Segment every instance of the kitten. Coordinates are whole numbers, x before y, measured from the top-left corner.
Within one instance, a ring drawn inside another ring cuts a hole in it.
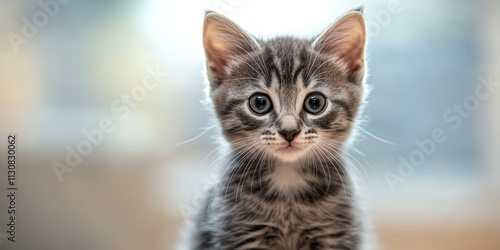
[[[345,14],[315,39],[310,40],[287,37],[280,37],[266,41],[256,39],[225,17],[213,12],[206,12],[203,34],[210,97],[223,134],[228,141],[231,149],[221,170],[219,182],[209,189],[204,203],[186,234],[182,249],[276,249],[280,250],[311,249],[371,249],[368,245],[363,220],[360,215],[352,173],[353,169],[346,164],[341,152],[353,129],[364,97],[365,55],[366,30],[362,10],[358,9]]]

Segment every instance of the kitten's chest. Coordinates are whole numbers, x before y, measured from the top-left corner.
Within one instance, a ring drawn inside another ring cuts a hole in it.
[[[266,176],[261,189],[254,193],[250,190],[242,195],[242,203],[241,212],[252,214],[256,220],[265,222],[273,225],[279,228],[284,235],[293,235],[316,225],[326,220],[333,219],[331,210],[335,210],[337,205],[343,203],[348,203],[348,201],[343,199],[336,191],[339,187],[327,182],[325,179],[321,179],[314,176],[309,176],[297,167],[290,164],[283,164],[281,165],[276,165],[273,172]]]
[[[277,202],[271,206],[254,211],[254,220],[247,223],[254,225],[258,224],[263,228],[259,233],[263,239],[267,239],[272,249],[309,249],[311,242],[319,235],[323,235],[333,233],[343,229],[339,227],[334,218],[322,204],[315,207],[311,205],[297,204],[290,202]]]
[[[242,238],[238,238],[238,242],[246,242],[246,240],[254,240],[252,247],[263,249],[314,249],[318,241],[324,239],[325,235],[336,235],[340,232],[347,231],[351,222],[352,205],[350,200],[340,193],[341,187],[326,176],[317,175],[314,171],[304,171],[291,165],[277,165],[273,170],[257,179],[248,178],[243,181],[241,186],[249,188],[241,188],[238,200],[226,198],[225,206],[225,219],[219,221],[224,230],[230,234],[237,228]]]

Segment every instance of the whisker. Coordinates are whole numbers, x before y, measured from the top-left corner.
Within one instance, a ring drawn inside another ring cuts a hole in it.
[[[211,129],[217,126],[219,124],[214,124],[208,127],[198,135],[192,138],[182,142],[175,144],[175,146],[177,146],[187,143],[191,142],[201,137],[202,136]]]
[[[253,165],[254,160],[260,157],[260,154],[264,151],[261,149],[265,147],[266,146],[262,145],[261,146],[256,149],[255,149],[257,153],[254,153],[253,157],[250,160],[250,162],[246,163],[245,170],[244,168],[242,176],[240,176],[240,180],[236,189],[236,193],[235,204],[236,207],[236,202],[238,198],[239,188],[242,184],[242,182],[244,183],[247,173],[249,170]],[[243,190],[243,185],[242,188]]]
[[[244,150],[245,152],[242,157],[241,156],[233,167],[233,164],[236,159],[236,158],[229,164],[227,168],[230,169],[231,169],[229,178],[226,179],[227,186],[225,185],[222,186],[226,186],[225,190],[224,195],[227,195],[228,190],[235,176],[238,172],[238,169],[242,166],[241,163],[245,163],[244,162],[248,157],[253,149],[253,148],[256,144],[257,146],[259,142],[256,143],[252,145],[250,145]]]
[[[261,168],[262,164],[261,166],[262,159],[268,158],[270,150],[266,148],[265,147],[263,151],[262,149],[262,155],[260,157],[258,162],[257,163],[257,167],[255,168],[254,169],[252,176],[251,182],[250,189],[251,194],[253,194],[253,184],[255,177],[256,170]],[[261,185],[260,181],[259,179],[259,182]]]
[[[258,144],[260,142],[255,142],[255,143],[248,145],[248,147],[241,151],[236,153],[236,154],[231,156],[221,167],[225,168],[222,174],[221,172],[221,176],[223,176],[223,178],[228,170],[230,171],[229,173],[231,176],[231,171],[234,169],[230,167],[225,167],[226,165],[227,164],[232,165],[233,162],[237,159],[239,155],[244,154],[248,151],[249,151],[251,147]],[[218,183],[220,182],[216,183],[214,189],[213,187],[212,193],[208,203],[210,207],[210,205],[212,201],[214,195],[220,183]],[[224,157],[232,153],[238,149],[234,149],[229,153],[224,156],[219,157],[218,159],[221,159],[219,158]],[[243,145],[239,147],[244,149],[245,145]],[[224,190],[225,183],[224,181],[223,184],[223,188]],[[231,162],[231,163],[228,162],[232,161]],[[226,180],[227,182],[227,177]]]
[[[200,166],[214,153],[220,149],[224,147],[225,147],[229,146],[226,144],[224,144],[219,146],[213,150],[200,162]],[[241,138],[237,139],[229,142],[231,143],[240,142],[246,140],[248,140],[248,138]]]
[[[357,128],[364,132],[375,139],[380,141],[394,146],[398,146],[397,144],[383,139],[376,136],[370,133],[364,129],[360,126],[355,127]]]
[[[356,161],[362,169],[366,177],[368,177],[366,170],[364,168],[360,162],[353,156],[345,150],[338,146],[334,144],[330,143],[327,141],[325,141],[325,146],[329,146],[331,149],[340,151],[340,153],[344,154],[350,157]],[[345,158],[346,160],[349,158]],[[354,168],[354,165],[353,166]]]
[[[356,172],[363,182],[363,183],[366,189],[367,187],[367,185],[363,177],[359,171],[351,161],[347,158],[343,158],[346,162],[352,166],[352,167]],[[348,173],[351,177],[352,178],[354,178],[354,175],[350,172],[348,168],[345,168]],[[327,151],[331,156],[338,160],[338,158],[334,155],[331,153]],[[337,150],[334,148],[329,148],[338,154]],[[323,147],[329,147],[326,145],[320,145]],[[364,169],[361,165],[360,166]]]
[[[332,178],[331,180],[332,176],[331,178],[330,173],[329,171],[328,176],[323,165],[323,161],[320,161],[321,166],[325,175],[327,178],[327,182],[328,182],[327,186],[327,190],[326,190],[328,193],[330,186],[330,185]],[[325,159],[325,158],[323,154],[320,154],[323,159],[324,161]],[[315,152],[315,150],[312,151]]]
[[[357,160],[357,158],[352,155],[346,150],[344,150],[337,145],[339,143],[333,140],[325,139],[325,141],[330,143],[330,145],[335,146],[341,150],[341,152],[346,154],[350,157],[357,161],[360,166],[364,166]],[[358,153],[368,165],[372,171],[373,170],[374,170],[373,166],[367,161],[364,154],[352,145],[346,143],[345,145],[357,150],[353,150]],[[365,173],[366,175],[366,170]],[[360,152],[362,153],[359,153]]]
[[[344,180],[343,180],[342,176],[338,170],[336,166],[336,164],[334,164],[330,159],[330,163],[332,163],[332,167],[334,168],[338,175],[342,184],[344,190],[344,194],[346,198],[347,196],[347,192]],[[314,151],[317,151],[314,148],[316,147],[312,147],[310,148]],[[342,169],[341,167],[341,171],[343,171]],[[318,148],[319,150],[319,147]]]

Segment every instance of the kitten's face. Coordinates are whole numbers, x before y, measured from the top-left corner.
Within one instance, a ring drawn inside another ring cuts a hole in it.
[[[226,137],[237,151],[254,158],[274,157],[285,162],[297,161],[307,155],[315,157],[323,157],[333,151],[340,151],[341,144],[348,136],[363,96],[364,54],[364,23],[361,15],[357,12],[346,15],[314,41],[301,40],[290,38],[280,38],[265,42],[258,42],[227,19],[217,14],[208,14],[205,23],[204,38],[209,78],[211,85],[211,97]]]

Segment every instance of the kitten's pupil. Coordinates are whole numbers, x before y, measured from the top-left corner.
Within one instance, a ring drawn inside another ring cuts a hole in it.
[[[260,110],[264,110],[266,108],[267,102],[265,98],[261,96],[257,96],[255,100],[255,106]]]
[[[319,109],[320,105],[320,102],[318,98],[319,97],[313,96],[311,97],[310,97],[309,101],[309,105],[311,108],[311,109],[315,110]]]

